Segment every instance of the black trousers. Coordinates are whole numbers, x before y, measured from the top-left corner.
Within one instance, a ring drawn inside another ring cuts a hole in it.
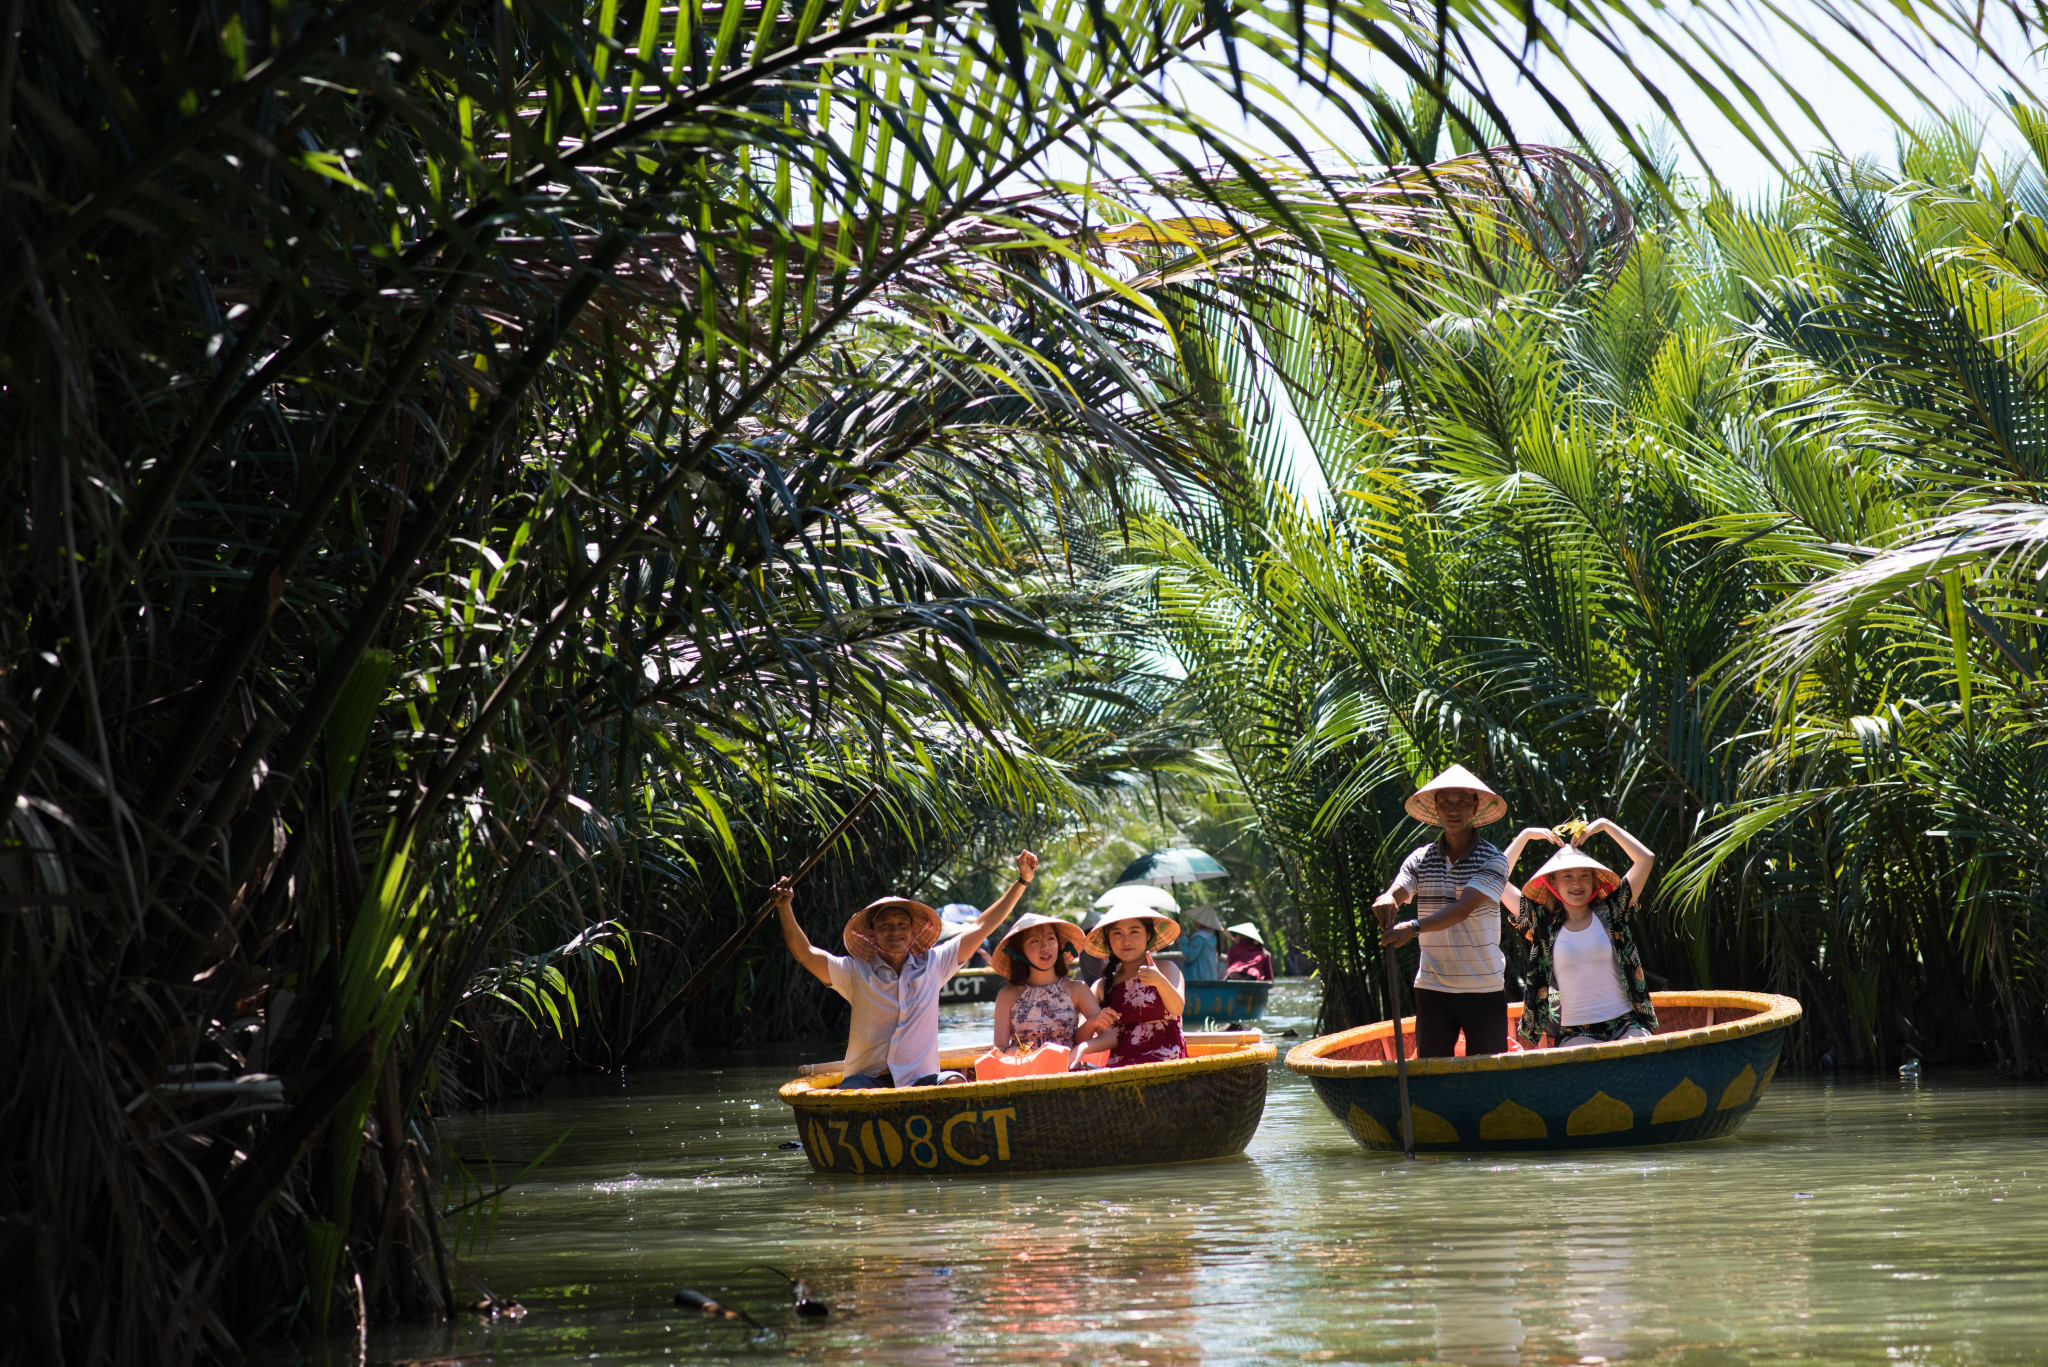
[[[1448,993],[1415,987],[1417,1058],[1452,1057],[1459,1035],[1463,1032],[1467,1057],[1507,1052],[1507,1003],[1505,989],[1482,993]]]

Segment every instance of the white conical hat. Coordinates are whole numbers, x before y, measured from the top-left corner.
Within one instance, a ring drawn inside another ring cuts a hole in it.
[[[1062,944],[1078,955],[1082,949],[1084,937],[1078,926],[1061,918],[1034,913],[1027,913],[1019,918],[1002,938],[991,957],[991,966],[998,976],[1006,979],[1011,976],[1013,961],[1011,950],[1012,942],[1026,932],[1040,926],[1051,926]]]
[[[1480,796],[1474,826],[1489,824],[1505,816],[1507,809],[1504,799],[1468,769],[1460,764],[1452,764],[1422,787],[1405,802],[1405,809],[1416,820],[1430,824],[1440,824],[1435,808],[1434,793],[1448,789],[1460,789],[1473,792]]]
[[[1611,895],[1622,881],[1620,876],[1575,846],[1566,845],[1555,853],[1523,887],[1522,895],[1548,907],[1562,904],[1548,881],[1551,874],[1571,869],[1587,869],[1594,872],[1596,881],[1595,900]]]
[[[1107,944],[1108,927],[1122,922],[1144,920],[1152,923],[1152,937],[1151,950],[1165,949],[1180,935],[1180,927],[1176,921],[1159,913],[1133,907],[1110,911],[1102,916],[1084,940],[1085,951],[1096,958],[1113,960],[1115,956]]]

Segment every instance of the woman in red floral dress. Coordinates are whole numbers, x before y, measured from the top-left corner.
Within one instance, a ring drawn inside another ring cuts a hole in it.
[[[1182,1027],[1184,1000],[1182,977],[1176,965],[1155,963],[1152,952],[1170,945],[1180,931],[1175,921],[1151,912],[1133,909],[1103,916],[1084,944],[1089,952],[1110,961],[1110,969],[1095,985],[1096,996],[1115,1029],[1107,1067],[1182,1059],[1188,1057]]]

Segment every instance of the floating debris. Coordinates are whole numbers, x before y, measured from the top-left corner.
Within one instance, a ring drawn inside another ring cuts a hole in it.
[[[779,1144],[778,1148],[782,1150],[801,1150],[803,1146],[801,1141],[791,1140]]]
[[[1910,1059],[1899,1067],[1899,1076],[1905,1080],[1917,1080],[1921,1073],[1921,1062],[1917,1059]]]
[[[794,1312],[801,1317],[825,1317],[831,1313],[829,1305],[812,1297],[806,1280],[794,1276],[773,1265],[760,1264],[754,1265],[784,1278],[792,1287]]]
[[[493,1319],[521,1319],[528,1313],[525,1307],[516,1300],[492,1295],[487,1295],[469,1307],[473,1313]]]
[[[674,1300],[678,1307],[688,1310],[695,1310],[707,1318],[721,1318],[741,1321],[755,1328],[764,1328],[761,1324],[743,1310],[724,1306],[717,1300],[689,1288],[682,1288],[675,1293]]]

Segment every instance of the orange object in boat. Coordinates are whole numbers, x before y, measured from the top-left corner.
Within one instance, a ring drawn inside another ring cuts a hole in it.
[[[974,1076],[977,1081],[996,1081],[1026,1077],[1064,1074],[1070,1069],[1071,1047],[1048,1043],[1024,1053],[1011,1053],[991,1049],[975,1059]]]

